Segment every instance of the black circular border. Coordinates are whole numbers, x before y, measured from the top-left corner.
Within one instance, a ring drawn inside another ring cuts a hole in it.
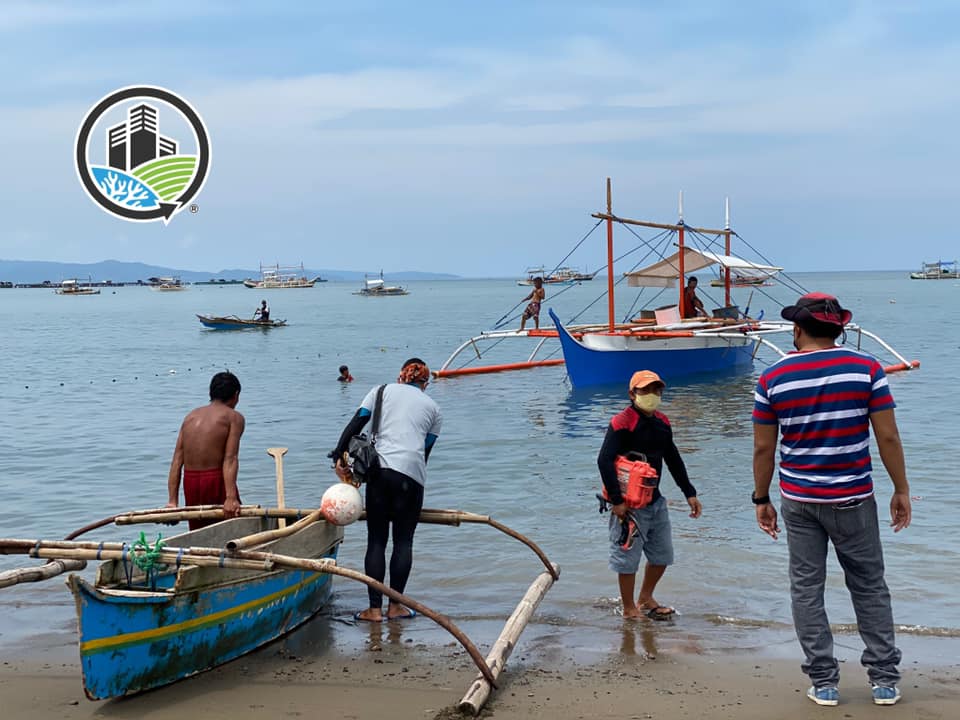
[[[161,219],[168,221],[173,214],[191,200],[202,188],[209,168],[210,146],[207,131],[200,117],[188,103],[180,97],[165,89],[151,86],[132,86],[117,91],[107,96],[88,112],[78,132],[75,151],[76,172],[90,198],[111,214],[133,221],[150,221]],[[148,97],[164,101],[178,109],[192,126],[197,139],[199,158],[197,171],[191,183],[182,194],[171,203],[163,203],[156,209],[141,211],[113,202],[102,193],[90,174],[87,159],[87,143],[94,126],[102,114],[115,104],[137,97]]]

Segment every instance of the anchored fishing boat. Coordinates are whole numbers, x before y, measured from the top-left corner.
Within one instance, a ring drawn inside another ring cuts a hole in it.
[[[922,263],[920,272],[914,272],[910,273],[910,279],[932,280],[943,279],[960,279],[960,264],[955,260],[953,261],[938,261],[930,263]]]
[[[59,295],[68,295],[72,296],[87,295],[93,295],[100,294],[100,289],[93,286],[91,280],[87,280],[87,284],[81,284],[78,279],[69,279],[61,282],[60,287],[55,289],[55,293]]]
[[[358,291],[352,294],[371,297],[392,296],[400,296],[409,294],[408,290],[401,286],[396,286],[386,285],[381,271],[379,277],[371,278],[365,276],[364,283]]]
[[[204,327],[215,330],[235,330],[255,328],[269,328],[286,326],[286,320],[270,320],[244,319],[234,315],[226,316],[213,316],[197,314],[197,317]]]
[[[596,273],[583,272],[576,271],[569,267],[559,267],[551,272],[546,272],[542,266],[538,268],[527,268],[527,278],[516,282],[521,286],[532,286],[536,278],[541,278],[544,284],[574,284],[591,280],[595,277]]]
[[[476,336],[461,344],[433,376],[444,377],[530,368],[563,363],[574,388],[625,382],[637,368],[647,368],[668,379],[692,375],[750,368],[758,351],[766,348],[780,358],[788,352],[769,340],[769,335],[792,333],[792,322],[755,319],[732,303],[731,292],[735,275],[750,275],[763,281],[779,279],[782,283],[781,268],[766,261],[756,263],[731,254],[730,243],[735,234],[730,225],[729,202],[726,207],[726,222],[723,230],[688,226],[683,219],[683,201],[680,195],[679,220],[675,223],[660,223],[624,218],[613,214],[611,187],[607,179],[607,211],[591,214],[598,221],[584,239],[603,223],[607,231],[607,322],[602,325],[565,325],[551,308],[549,313],[556,330],[494,330]],[[617,324],[614,314],[614,286],[624,279],[632,287],[665,289],[679,287],[677,303],[648,311]],[[724,305],[713,310],[712,316],[695,317],[695,308],[688,307],[684,287],[687,274],[714,265],[719,266],[724,285]],[[616,280],[614,272],[613,234],[614,224],[629,229],[658,259],[648,266],[628,272]],[[457,368],[453,364],[470,349],[482,360],[481,342],[495,341],[490,346],[521,338],[533,338],[537,344],[525,360],[470,367],[471,359]],[[846,326],[847,335],[855,337],[858,350],[865,338],[875,342],[885,354],[896,360],[885,367],[887,373],[919,367],[919,362],[907,360],[877,336],[852,323]],[[540,356],[548,339],[559,338],[563,359]],[[653,240],[645,241],[630,228],[643,227],[661,231]],[[792,280],[791,290],[801,294],[807,292]]]
[[[282,266],[278,264],[273,266],[260,266],[261,280],[246,279],[243,282],[244,286],[251,289],[296,289],[313,287],[320,278],[307,279],[302,262],[299,266]]]

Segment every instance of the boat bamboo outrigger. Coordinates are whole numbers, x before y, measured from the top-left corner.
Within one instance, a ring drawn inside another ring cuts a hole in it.
[[[751,317],[732,302],[731,292],[738,274],[751,273],[765,280],[784,280],[779,267],[766,262],[752,262],[731,254],[731,237],[738,236],[730,226],[729,201],[726,205],[726,221],[722,230],[690,226],[683,221],[683,198],[680,194],[679,217],[677,223],[661,223],[625,218],[613,214],[611,186],[608,178],[606,211],[591,214],[598,221],[584,239],[601,224],[607,225],[607,322],[602,325],[565,325],[551,308],[549,313],[556,330],[496,330],[479,334],[462,343],[434,374],[437,378],[529,368],[564,363],[572,385],[578,387],[625,382],[638,367],[648,368],[667,378],[751,367],[758,352],[765,348],[781,358],[787,352],[769,340],[768,335],[792,333],[792,323]],[[638,236],[660,259],[645,267],[625,273],[619,280],[615,277],[613,242],[615,224],[636,235],[631,227],[643,227],[661,231],[657,237],[677,249],[671,254]],[[640,317],[618,324],[615,319],[614,286],[625,279],[630,287],[678,288],[677,302]],[[724,306],[713,310],[713,317],[694,317],[694,308],[687,308],[684,287],[687,274],[716,264],[720,267],[724,290]],[[529,338],[537,342],[525,360],[475,366],[469,357],[461,366],[453,366],[470,349],[479,361],[485,359],[479,343],[493,341],[491,347],[518,338]],[[919,361],[908,360],[880,338],[852,322],[845,329],[860,351],[864,338],[874,342],[893,362],[886,362],[887,373],[919,367]],[[541,354],[548,339],[559,338],[563,356],[562,360]],[[791,279],[791,290],[807,292]],[[704,247],[689,244],[691,237]]]
[[[528,546],[544,565],[485,659],[471,640],[445,615],[359,572],[337,564],[336,556],[344,528],[326,523],[318,509],[240,507],[239,516],[225,521],[222,506],[196,506],[124,512],[89,524],[71,533],[64,540],[0,539],[0,554],[20,554],[49,560],[45,566],[0,571],[0,588],[48,579],[62,573],[83,569],[88,559],[101,561],[94,584],[75,574],[66,581],[75,598],[84,692],[91,700],[128,695],[162,686],[233,660],[285,634],[310,619],[329,602],[332,575],[356,580],[430,619],[452,634],[472,658],[479,672],[460,704],[460,708],[477,714],[490,695],[516,642],[544,595],[559,577],[559,569],[532,540],[488,516],[456,510],[422,509],[419,522],[459,526],[467,523],[488,525]],[[199,519],[220,521],[151,545],[142,538],[136,543],[78,541],[79,536],[104,526],[178,522]],[[278,499],[282,502],[282,470],[278,462]]]

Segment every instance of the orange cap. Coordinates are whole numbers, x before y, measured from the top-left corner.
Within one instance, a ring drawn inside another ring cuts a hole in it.
[[[665,387],[665,383],[655,372],[648,370],[642,370],[634,373],[631,378],[629,384],[629,391],[639,388],[643,388],[657,382],[661,387]]]

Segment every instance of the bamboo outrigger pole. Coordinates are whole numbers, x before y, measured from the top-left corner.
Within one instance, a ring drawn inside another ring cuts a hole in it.
[[[335,560],[328,558],[321,559],[301,558],[265,552],[240,551],[227,555],[223,549],[198,547],[189,549],[160,550],[157,560],[164,564],[183,564],[268,571],[277,567],[306,570],[337,575],[359,581],[377,590],[395,602],[411,609],[431,619],[453,635],[469,654],[485,679],[496,689],[496,678],[474,644],[450,619],[415,600],[357,571],[337,565]],[[23,554],[38,558],[85,560],[127,560],[137,552],[124,543],[110,543],[8,539],[0,539],[0,554]]]

